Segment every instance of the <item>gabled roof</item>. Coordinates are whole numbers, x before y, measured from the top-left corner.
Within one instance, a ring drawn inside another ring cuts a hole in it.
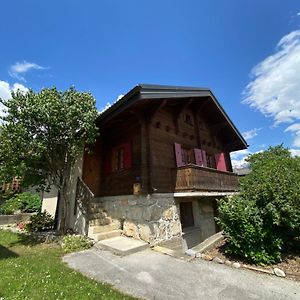
[[[97,122],[104,123],[117,115],[126,109],[139,102],[143,100],[167,99],[171,99],[200,98],[207,98],[211,99],[213,105],[217,110],[219,114],[223,117],[237,140],[239,141],[238,146],[229,151],[233,151],[247,148],[247,143],[243,137],[235,126],[214,95],[210,89],[206,88],[193,87],[175,86],[156,85],[144,84],[138,84],[119,100],[106,110],[98,116]]]

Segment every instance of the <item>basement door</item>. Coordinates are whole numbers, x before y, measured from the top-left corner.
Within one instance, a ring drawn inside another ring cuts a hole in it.
[[[193,207],[192,202],[180,202],[180,219],[182,227],[183,228],[193,227],[194,225]]]

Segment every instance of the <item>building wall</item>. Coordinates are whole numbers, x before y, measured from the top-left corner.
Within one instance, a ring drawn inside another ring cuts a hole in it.
[[[179,216],[179,207],[172,194],[152,194],[152,195],[143,196],[145,195],[137,196],[129,195],[125,196],[101,197],[97,199],[101,204],[104,211],[106,211],[109,217],[120,220],[123,228],[123,233],[128,236],[143,240],[152,244],[161,241],[167,240],[173,237],[181,235],[181,226]]]
[[[141,135],[139,122],[133,117],[126,120],[121,124],[102,129],[99,137],[98,137],[96,145],[90,154],[86,153],[84,155],[83,178],[84,181],[95,195],[96,196],[113,195],[132,194],[133,188],[133,183],[140,177],[141,155]],[[118,171],[113,171],[110,167],[109,171],[105,170],[106,164],[112,161],[112,152],[114,148],[125,143],[130,143],[131,151],[132,164],[130,169]]]
[[[50,191],[42,193],[42,211],[45,211],[48,212],[54,219],[55,215],[57,206],[58,198],[58,191],[56,187],[52,186],[51,185],[50,190]]]
[[[169,107],[162,107],[154,116],[151,124],[149,133],[150,137],[151,167],[151,182],[153,191],[160,193],[174,191],[176,178],[176,163],[174,147],[174,142],[181,144],[182,148],[190,149],[201,148],[211,155],[222,152],[222,145],[220,140],[212,131],[209,127],[201,114],[195,116],[192,110],[187,108],[182,111],[178,117],[174,120],[175,114]],[[228,171],[231,167],[229,160],[229,155],[226,153],[225,157]],[[190,117],[190,123],[186,123],[186,114]]]

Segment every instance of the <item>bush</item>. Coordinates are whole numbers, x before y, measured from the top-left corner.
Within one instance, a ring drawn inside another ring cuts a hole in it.
[[[220,224],[227,238],[227,244],[226,253],[231,254],[245,258],[250,261],[255,263],[262,264],[274,263],[280,259],[280,254],[282,241],[275,236],[273,231],[264,227],[263,220],[258,207],[252,202],[245,200],[239,196],[235,196],[230,198],[224,199],[219,201],[219,210],[220,214],[219,218]]]
[[[219,201],[219,222],[227,238],[227,243],[228,247],[227,252],[241,256],[252,262],[259,264],[264,264],[278,262],[282,253],[292,247],[294,243],[300,234],[300,158],[296,157],[292,157],[289,151],[281,146],[271,147],[266,151],[252,155],[248,159],[252,172],[241,181],[241,186],[240,195],[225,199]]]
[[[92,245],[92,241],[87,238],[87,237],[79,235],[67,235],[63,237],[61,244],[62,249],[67,253],[72,252],[84,250],[90,248]]]
[[[45,211],[43,212],[39,212],[35,215],[31,216],[29,223],[26,224],[25,229],[31,232],[36,231],[45,231],[53,229],[54,224],[54,220],[50,214]]]
[[[16,211],[26,212],[29,213],[36,212],[40,211],[42,203],[42,202],[39,196],[28,192],[23,192],[25,193],[17,194],[15,195],[0,206],[0,213],[3,214],[12,214]]]

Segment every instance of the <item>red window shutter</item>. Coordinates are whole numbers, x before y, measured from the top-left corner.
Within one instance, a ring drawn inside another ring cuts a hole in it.
[[[179,143],[175,143],[175,151],[176,163],[177,167],[183,166],[184,164],[182,160],[182,152],[181,145]]]
[[[106,174],[110,174],[112,171],[112,151],[110,150],[105,157],[104,166],[104,173]]]
[[[200,149],[194,149],[194,153],[196,165],[202,166],[204,165],[203,163],[202,150]]]
[[[124,153],[124,169],[130,169],[132,166],[132,154],[131,143],[127,143],[123,145]]]
[[[227,171],[226,163],[224,153],[217,153],[219,154],[215,154],[215,158],[216,166],[217,170],[223,171]]]
[[[206,167],[207,167],[207,162],[206,151],[201,149],[203,162],[203,166]]]

